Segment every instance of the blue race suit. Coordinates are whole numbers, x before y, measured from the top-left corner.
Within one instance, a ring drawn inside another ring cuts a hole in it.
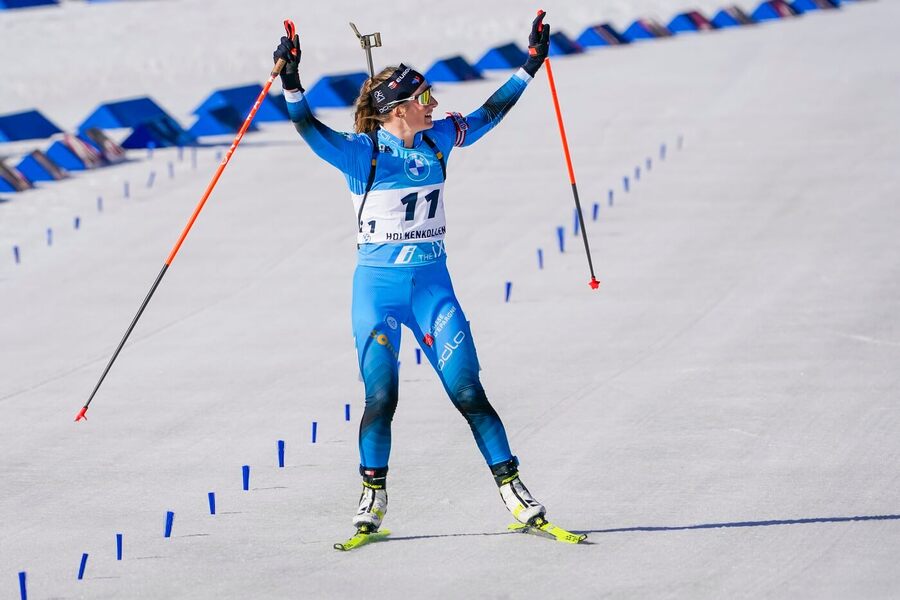
[[[335,132],[315,118],[302,92],[285,92],[289,113],[295,127],[316,154],[345,174],[359,217],[358,240],[358,262],[353,281],[352,322],[360,370],[365,386],[366,402],[359,433],[360,467],[376,469],[388,467],[391,442],[391,423],[398,400],[398,359],[401,339],[400,324],[406,325],[413,333],[456,407],[468,422],[485,461],[493,467],[512,458],[503,424],[488,400],[479,379],[479,366],[470,327],[455,295],[446,266],[443,191],[444,173],[436,149],[446,161],[454,147],[472,145],[499,122],[523,93],[531,77],[521,69],[507,80],[479,109],[466,116],[448,112],[448,118],[433,121],[433,128],[417,135],[411,148],[404,147],[403,141],[380,127],[377,132],[378,149],[374,182],[369,193],[365,194],[373,157],[373,139],[368,135]]]

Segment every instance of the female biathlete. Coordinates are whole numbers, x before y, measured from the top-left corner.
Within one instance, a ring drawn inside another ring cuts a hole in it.
[[[351,192],[358,221],[358,263],[353,280],[352,325],[365,392],[365,408],[359,431],[359,451],[363,490],[353,524],[362,532],[376,532],[385,516],[388,500],[386,486],[391,440],[391,423],[398,401],[398,355],[402,324],[411,329],[453,402],[470,426],[476,442],[497,483],[505,505],[520,523],[534,522],[545,514],[545,507],[535,500],[521,482],[502,422],[486,396],[479,379],[479,367],[470,327],[455,295],[447,269],[443,237],[446,231],[443,190],[449,156],[454,147],[471,145],[496,126],[516,102],[549,53],[549,25],[542,25],[543,13],[535,19],[529,39],[529,59],[477,110],[467,116],[451,112],[446,119],[433,120],[433,110],[439,105],[423,75],[404,65],[386,68],[365,82],[355,103],[355,134],[334,132],[314,117],[301,85],[299,36],[282,38],[273,58],[287,61],[280,77],[294,127],[317,155],[344,173]]]

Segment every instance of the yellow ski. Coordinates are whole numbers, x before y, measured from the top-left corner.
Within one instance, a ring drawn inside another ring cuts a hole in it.
[[[561,528],[542,518],[538,517],[529,524],[515,523],[508,526],[508,530],[517,532],[534,534],[561,542],[573,544],[577,544],[583,542],[588,538],[587,534],[576,534]]]
[[[342,551],[348,551],[359,547],[368,543],[378,541],[384,539],[390,534],[389,530],[385,529],[370,531],[366,528],[360,528],[356,534],[343,543],[336,543],[333,545],[334,549]]]

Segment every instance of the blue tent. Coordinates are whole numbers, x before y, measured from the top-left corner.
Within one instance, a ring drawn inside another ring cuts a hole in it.
[[[30,181],[15,168],[7,165],[0,158],[0,192],[15,192],[27,190],[33,187]]]
[[[28,111],[0,116],[0,142],[47,138],[54,134],[62,132],[59,128],[47,119],[39,112],[35,110]]]
[[[674,33],[705,31],[714,29],[715,27],[703,14],[698,11],[688,11],[675,16],[667,26],[670,31]]]
[[[0,11],[10,9],[22,8],[45,5],[58,5],[60,0],[0,0]]]
[[[213,91],[192,113],[201,117],[204,113],[214,109],[231,108],[236,112],[241,120],[246,118],[263,88],[261,84],[247,84],[249,85],[221,89]],[[284,103],[272,102],[268,98],[261,103],[254,119],[255,122],[272,122],[289,120]]]
[[[673,34],[666,27],[651,19],[638,19],[633,22],[626,31],[622,34],[624,38],[630,42],[671,36]]]
[[[83,140],[67,133],[63,140],[58,140],[51,145],[46,152],[47,157],[62,168],[71,171],[90,169],[103,166],[104,162],[101,152]]]
[[[455,82],[484,79],[480,71],[471,65],[461,56],[455,56],[444,59],[441,59],[434,63],[424,74],[425,78],[431,82]]]
[[[246,117],[243,117],[233,106],[224,106],[217,108],[209,109],[199,114],[197,121],[191,127],[187,133],[195,137],[214,135],[233,134],[239,131]],[[259,130],[253,121],[247,129],[248,132]]]
[[[550,34],[548,56],[555,56],[575,54],[584,52],[584,49],[576,42],[572,40],[561,31],[558,31]]]
[[[57,181],[68,177],[67,172],[47,157],[44,153],[39,150],[34,150],[23,159],[16,167],[20,173],[32,182],[43,181]]]
[[[117,101],[102,104],[78,126],[79,134],[93,127],[104,129],[133,128],[147,122],[166,117],[170,118],[168,114],[149,97],[141,97]]]
[[[794,16],[798,13],[782,0],[768,0],[761,3],[754,11],[751,16],[754,20],[759,21],[774,20]]]
[[[507,44],[491,48],[475,63],[474,67],[479,70],[500,69],[509,69],[519,67],[527,60],[528,54],[514,43],[507,43]]]
[[[838,8],[840,5],[840,0],[795,0],[789,4],[796,11],[801,14],[805,12],[814,10]]]
[[[343,107],[352,106],[359,95],[362,86],[369,76],[364,72],[354,72],[345,74],[326,75],[320,78],[305,94],[310,106],[314,108],[335,107]]]
[[[131,133],[120,145],[124,148],[141,148],[183,146],[192,144],[196,142],[196,138],[188,132],[184,131],[178,123],[168,116],[163,116],[142,123],[135,127]]]
[[[627,40],[608,23],[591,26],[585,29],[577,39],[577,42],[583,47],[608,46],[614,45],[627,44]]]
[[[721,9],[710,22],[717,28],[726,28],[752,24],[756,21],[742,10],[736,6],[732,6]]]

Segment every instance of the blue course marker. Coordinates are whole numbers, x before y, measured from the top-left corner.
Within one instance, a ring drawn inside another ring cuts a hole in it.
[[[284,468],[284,462],[285,444],[284,440],[278,440],[277,443],[278,460],[278,464],[279,468]]]
[[[543,270],[544,266],[544,261],[543,250],[539,248],[538,250],[537,248],[537,254],[538,266],[540,270]]]
[[[645,161],[645,167],[648,172],[652,169],[652,158],[648,157],[647,157]]]
[[[208,492],[208,499],[210,515],[216,515],[216,501],[214,492]]]
[[[52,246],[53,242],[53,233],[52,228],[47,228],[46,233],[47,244],[48,246]]]
[[[20,596],[22,600],[27,600],[26,576],[26,572],[19,572],[18,574],[19,578]]]
[[[580,221],[577,208],[573,209],[573,235],[578,236],[580,232]]]
[[[677,141],[677,147],[680,151],[682,149],[683,145],[684,138],[683,135],[679,135]]]
[[[635,181],[639,181],[640,180],[641,172],[640,166],[636,166],[635,169],[634,177]]]
[[[508,303],[510,298],[512,285],[512,282],[507,281],[505,285],[505,302]]]
[[[148,178],[146,187],[149,188],[147,189],[152,188],[155,181],[156,174],[155,171],[151,171]]]
[[[80,228],[80,224],[81,222],[80,217],[76,216],[74,219],[74,228],[75,230],[79,230]]]
[[[171,538],[174,516],[174,512],[171,511],[167,511],[166,516],[164,538]]]
[[[116,560],[121,562],[123,555],[123,534],[117,532],[116,537]]]
[[[169,163],[168,161],[168,174],[170,179],[173,179],[175,176],[174,167],[174,163],[170,161]]]
[[[13,252],[14,258],[16,264],[20,264],[20,251],[18,246],[14,244],[13,248]]]
[[[610,189],[608,192],[608,206],[613,206],[614,202],[614,190]]]
[[[599,215],[600,203],[596,202],[593,203],[592,212],[592,217],[593,221],[597,221]]]
[[[665,160],[666,156],[666,144],[662,143],[660,147],[659,156],[660,160]]]
[[[177,153],[178,160],[179,162],[183,161],[184,147],[182,146],[178,146]]]
[[[102,213],[103,209],[103,200],[102,196],[98,196],[97,199],[97,211]]]
[[[153,152],[155,148],[155,142],[150,141],[152,142],[149,142],[147,148],[148,152],[147,155],[148,159],[152,159],[153,155]]]
[[[416,364],[421,364],[422,355],[421,350],[420,348],[416,348],[415,351],[416,360]]]
[[[78,574],[78,581],[83,579],[86,566],[88,558],[88,553],[83,553],[80,564]]]
[[[192,169],[196,170],[197,166],[197,148],[195,145],[191,150]]]
[[[557,233],[559,249],[562,254],[565,250],[564,242],[565,238],[565,231],[563,227],[557,227]]]
[[[242,469],[243,491],[249,491],[249,485],[250,469],[249,465],[243,465]]]
[[[344,417],[345,415],[345,421],[351,421],[350,412],[351,405],[349,404],[345,404]]]
[[[126,181],[125,183],[124,181],[124,186],[123,195],[126,199],[130,197],[130,185],[128,181]]]
[[[317,439],[317,422],[313,420],[312,425],[312,443],[316,443]]]

